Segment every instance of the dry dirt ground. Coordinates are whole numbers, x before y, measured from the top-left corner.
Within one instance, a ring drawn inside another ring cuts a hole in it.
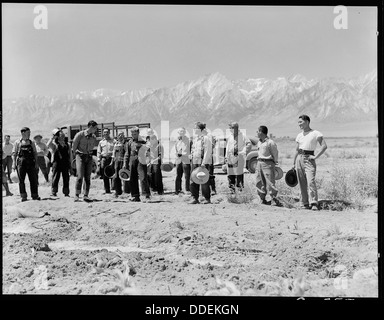
[[[20,202],[17,184],[10,184],[10,190],[16,195],[3,198],[3,294],[46,294],[81,295],[124,294],[147,295],[215,295],[268,296],[378,297],[377,254],[377,210],[375,205],[363,211],[335,211],[323,210],[316,212],[298,209],[296,203],[292,208],[261,205],[258,200],[245,204],[230,203],[225,194],[227,188],[225,175],[216,175],[219,194],[212,197],[213,205],[189,205],[189,195],[173,195],[174,182],[174,172],[164,174],[166,194],[162,196],[154,194],[150,202],[132,203],[126,194],[116,199],[110,195],[102,195],[102,179],[93,179],[90,195],[95,201],[91,203],[73,201],[73,191],[70,198],[66,198],[59,192],[57,198],[50,197],[50,187],[46,184],[40,184],[39,191],[42,201]],[[246,174],[245,179],[251,181],[255,179],[254,175]],[[75,180],[71,177],[71,192]]]

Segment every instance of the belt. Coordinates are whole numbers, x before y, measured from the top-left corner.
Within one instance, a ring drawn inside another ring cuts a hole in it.
[[[308,155],[314,155],[314,151],[309,150],[305,150],[299,149],[299,154]]]
[[[274,163],[274,160],[272,159],[268,159],[258,158],[258,161],[263,161],[264,162],[269,161],[273,161]]]

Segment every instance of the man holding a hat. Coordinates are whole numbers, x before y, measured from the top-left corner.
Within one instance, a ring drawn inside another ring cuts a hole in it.
[[[48,169],[46,165],[45,156],[47,156],[49,150],[46,144],[42,142],[42,137],[39,133],[38,135],[34,136],[35,146],[36,144],[37,155],[37,159],[38,165],[43,174],[46,181],[47,182],[49,182],[48,173]],[[39,169],[37,171],[37,178],[38,180]]]
[[[139,134],[139,127],[135,127],[131,129],[132,138],[127,142],[127,146],[124,157],[124,161],[123,168],[127,168],[129,165],[130,177],[130,182],[131,192],[132,198],[129,200],[136,202],[140,202],[140,196],[139,185],[138,180],[140,180],[141,189],[142,193],[146,193],[146,199],[150,199],[150,191],[147,176],[147,169],[146,154],[148,149],[146,146],[146,142]]]
[[[205,199],[202,203],[207,204],[211,203],[210,199],[211,195],[209,177],[210,166],[212,163],[212,142],[208,137],[205,124],[201,122],[196,122],[194,129],[194,138],[192,146],[191,154],[192,164],[192,170],[191,177],[192,181],[190,187],[193,199],[190,204],[199,204],[199,195],[200,183],[202,186],[202,193]]]
[[[294,166],[296,170],[301,192],[301,207],[304,209],[318,210],[318,197],[315,179],[316,171],[316,164],[315,160],[323,154],[327,148],[327,146],[322,133],[316,130],[310,129],[310,118],[306,115],[299,116],[298,124],[302,132],[298,134],[296,138],[297,146],[294,158]],[[318,142],[322,149],[315,155],[314,153]],[[309,194],[307,193],[309,188]]]
[[[31,132],[29,128],[23,127],[21,130],[22,137],[15,141],[12,153],[13,158],[13,162],[12,169],[18,173],[19,179],[19,189],[22,201],[27,201],[27,194],[25,186],[25,179],[26,175],[28,175],[30,186],[31,195],[33,200],[40,200],[38,193],[38,189],[37,176],[36,172],[38,169],[37,157],[37,153],[35,143],[30,140],[30,134]]]
[[[258,159],[256,173],[256,186],[258,194],[263,204],[267,204],[266,196],[268,192],[272,199],[271,202],[271,206],[281,206],[281,204],[277,198],[276,198],[278,191],[275,185],[275,167],[278,162],[278,151],[276,143],[271,139],[267,136],[268,132],[268,128],[265,126],[260,126],[258,129],[258,137],[259,139],[257,147],[258,151]]]
[[[147,139],[148,137],[147,147],[149,147],[148,154],[148,158],[149,162],[147,166],[151,173],[150,184],[153,190],[157,192],[160,196],[164,193],[163,180],[161,169],[161,165],[163,154],[163,148],[156,136],[152,128],[147,129]]]
[[[84,201],[89,202],[92,200],[88,197],[90,188],[93,158],[92,156],[94,147],[97,143],[95,134],[97,130],[97,125],[99,124],[92,120],[88,122],[88,128],[77,133],[74,138],[73,142],[72,147],[73,152],[76,158],[76,168],[77,176],[76,180],[75,201],[79,201],[79,197],[83,184],[83,180],[85,181],[84,192]]]
[[[190,157],[190,151],[191,147],[190,140],[187,136],[185,136],[186,131],[184,127],[178,128],[178,137],[174,147],[175,157],[176,170],[175,189],[175,195],[179,194],[182,190],[182,179],[183,173],[185,178],[185,188],[186,192],[190,192],[190,181],[191,167],[190,160],[189,155]]]
[[[106,194],[111,194],[110,179],[104,173],[104,171],[105,167],[109,165],[111,163],[112,159],[112,155],[114,148],[114,144],[113,140],[110,135],[110,131],[108,128],[104,128],[103,131],[103,138],[99,143],[97,149],[97,159],[101,177],[103,178],[104,185],[104,189]]]
[[[239,126],[237,122],[232,122],[229,124],[230,134],[227,143],[226,148],[225,161],[227,165],[227,169],[229,188],[233,191],[235,191],[235,186],[241,190],[244,186],[244,169],[246,158],[247,145],[251,143],[239,129]]]
[[[119,172],[123,167],[124,161],[124,156],[126,151],[127,145],[127,143],[125,137],[124,132],[123,132],[118,133],[118,134],[116,143],[114,144],[111,158],[111,162],[115,167],[115,175],[113,179],[113,183],[115,188],[115,197],[121,196],[123,192],[122,189],[122,181],[120,177]],[[125,181],[124,180],[124,184],[129,182]]]

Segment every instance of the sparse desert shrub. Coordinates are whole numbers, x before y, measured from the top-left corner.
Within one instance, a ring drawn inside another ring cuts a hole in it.
[[[365,198],[378,197],[378,170],[377,165],[366,161],[362,161],[347,169],[348,168],[336,164],[332,166],[330,179],[324,182],[322,193],[325,199],[334,200],[343,200],[351,203],[353,208],[362,209],[365,207]]]
[[[239,204],[246,203],[250,203],[257,197],[257,193],[256,186],[253,185],[249,183],[245,182],[244,184],[244,188],[240,191],[237,187],[233,192],[227,192],[227,198],[228,202],[233,203]]]

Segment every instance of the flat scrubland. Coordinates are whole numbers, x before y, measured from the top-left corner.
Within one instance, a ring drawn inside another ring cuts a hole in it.
[[[317,177],[321,211],[299,210],[299,188],[289,188],[282,179],[276,182],[283,207],[261,205],[256,193],[254,175],[245,173],[245,190],[229,195],[226,176],[216,169],[217,194],[212,197],[212,205],[189,205],[190,196],[186,194],[173,195],[175,172],[164,173],[165,195],[154,194],[149,202],[131,203],[126,193],[116,199],[110,195],[103,195],[102,180],[93,177],[90,195],[94,201],[90,203],[73,201],[75,179],[71,177],[71,198],[65,198],[59,190],[58,197],[50,197],[50,185],[41,182],[39,189],[41,201],[20,202],[17,184],[11,184],[10,189],[15,195],[7,198],[3,190],[3,294],[122,295],[200,295],[367,297],[378,297],[377,252],[378,138],[327,138],[328,150],[317,162],[318,168]],[[280,163],[284,173],[292,167],[295,143],[292,139],[276,139],[280,153]]]

